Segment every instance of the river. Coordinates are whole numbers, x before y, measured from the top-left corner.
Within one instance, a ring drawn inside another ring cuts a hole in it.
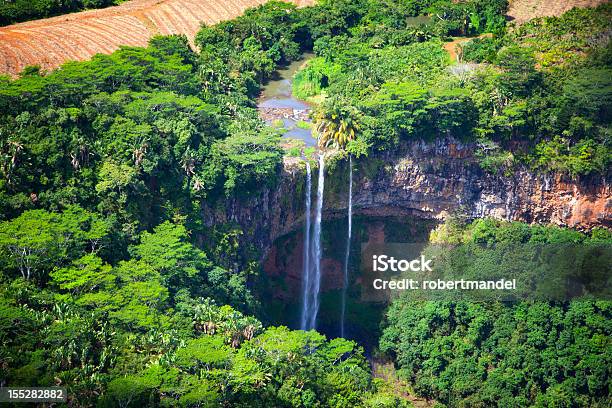
[[[311,122],[310,116],[311,108],[309,104],[294,97],[292,90],[292,81],[295,74],[306,62],[314,56],[313,54],[304,54],[301,60],[295,61],[277,71],[275,77],[264,86],[258,102],[258,108],[261,116],[269,125],[277,125],[277,121],[281,121],[284,129],[283,138],[290,139],[298,139],[304,141],[306,146],[316,146],[316,140],[312,135],[310,127],[304,124]]]

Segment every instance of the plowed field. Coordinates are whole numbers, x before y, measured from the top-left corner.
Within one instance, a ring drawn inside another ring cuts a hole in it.
[[[236,17],[249,8],[264,3],[268,0],[133,0],[120,6],[76,13],[46,19],[27,22],[4,27],[0,27],[0,73],[15,75],[28,65],[39,65],[45,70],[50,70],[69,60],[86,60],[98,53],[111,53],[121,45],[144,46],[154,34],[185,34],[191,41],[202,23],[211,24]],[[299,6],[311,4],[315,0],[288,0]]]

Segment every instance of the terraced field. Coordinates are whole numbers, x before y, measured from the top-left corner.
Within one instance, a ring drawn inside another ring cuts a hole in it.
[[[45,70],[53,69],[70,60],[86,60],[98,53],[111,53],[122,45],[145,46],[150,38],[156,34],[185,34],[188,38],[193,39],[201,23],[211,24],[238,16],[248,8],[264,3],[268,0],[133,0],[120,6],[71,14],[17,24],[0,28],[0,72],[14,76],[23,70],[27,65],[39,65]],[[315,0],[288,0],[299,6],[311,5]]]

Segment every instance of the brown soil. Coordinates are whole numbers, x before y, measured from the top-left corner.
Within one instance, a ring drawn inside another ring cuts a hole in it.
[[[558,16],[575,7],[594,7],[609,2],[609,0],[510,0],[508,15],[512,21],[520,24],[536,17],[551,16]]]

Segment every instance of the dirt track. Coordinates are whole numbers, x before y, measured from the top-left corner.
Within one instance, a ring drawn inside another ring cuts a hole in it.
[[[41,20],[26,22],[0,28],[0,72],[14,76],[28,65],[39,65],[45,70],[50,70],[69,60],[86,60],[98,53],[111,53],[121,45],[144,46],[154,34],[185,34],[189,39],[193,39],[201,23],[211,24],[236,17],[250,7],[265,3],[268,0],[133,0],[119,6],[70,14]],[[311,4],[314,0],[288,0],[300,6]]]

